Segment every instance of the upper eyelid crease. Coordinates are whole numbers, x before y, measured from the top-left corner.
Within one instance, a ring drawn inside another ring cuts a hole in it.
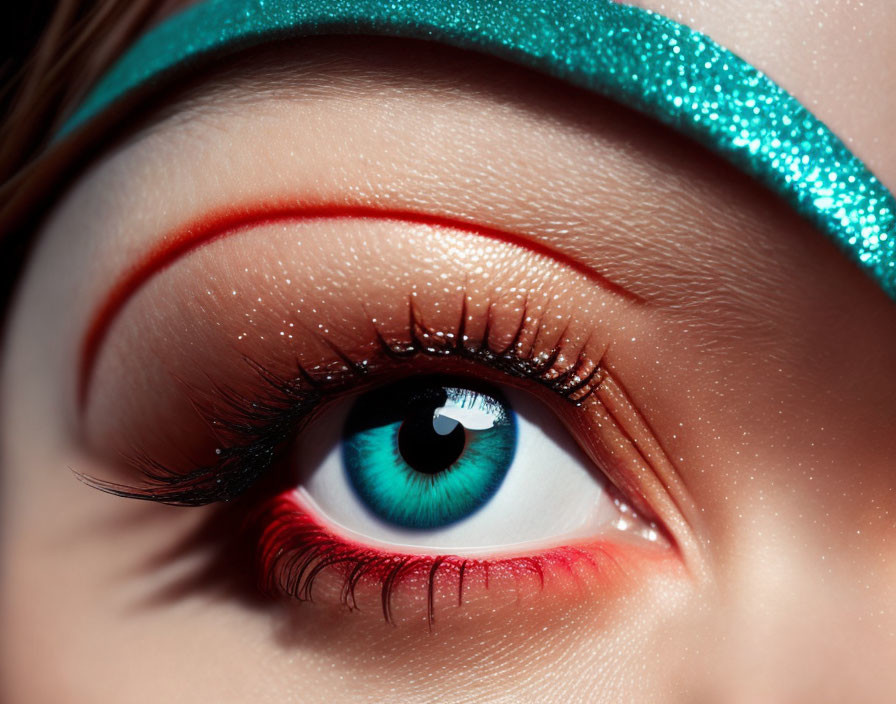
[[[83,411],[88,400],[90,385],[99,352],[113,322],[131,297],[156,275],[190,252],[216,240],[251,228],[290,221],[305,222],[313,220],[356,219],[383,220],[457,230],[523,247],[535,253],[550,257],[584,276],[598,286],[633,303],[644,304],[645,300],[575,258],[519,233],[440,215],[420,212],[379,208],[371,206],[336,204],[268,204],[215,211],[196,218],[164,238],[121,276],[104,297],[90,319],[80,350],[77,383],[77,407]]]

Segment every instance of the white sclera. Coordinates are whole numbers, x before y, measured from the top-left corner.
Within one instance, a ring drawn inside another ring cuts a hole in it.
[[[386,523],[367,508],[351,486],[343,464],[341,444],[343,425],[352,404],[345,403],[325,414],[302,433],[295,456],[303,465],[301,473],[304,477],[298,490],[301,500],[326,522],[332,524],[344,535],[360,542],[387,548],[412,549],[416,552],[469,554],[475,552],[513,551],[517,549],[562,544],[564,539],[593,537],[620,518],[620,511],[602,481],[594,475],[598,472],[556,417],[531,395],[511,388],[501,388],[516,416],[518,431],[517,449],[504,481],[490,500],[468,517],[442,528],[423,530],[405,529]]]

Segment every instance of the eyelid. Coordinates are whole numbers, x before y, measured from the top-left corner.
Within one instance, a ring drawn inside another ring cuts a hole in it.
[[[159,243],[130,268],[109,291],[90,319],[80,350],[77,396],[78,407],[83,411],[87,403],[90,384],[98,353],[112,323],[130,298],[157,274],[190,252],[213,241],[255,227],[281,222],[296,222],[324,219],[351,219],[388,220],[457,230],[518,245],[536,253],[548,256],[586,277],[600,287],[629,301],[644,304],[644,299],[610,280],[598,272],[567,254],[560,252],[530,238],[505,230],[433,214],[356,205],[320,204],[312,205],[261,204],[213,212],[190,222],[161,239]]]
[[[518,342],[521,354],[540,360],[560,343],[562,352],[555,373],[573,368],[583,350],[588,364],[578,376],[586,379],[620,331],[649,330],[654,311],[610,293],[579,272],[515,243],[489,242],[475,234],[403,223],[358,221],[260,227],[209,245],[170,268],[135,298],[102,353],[84,426],[85,438],[98,455],[108,459],[101,473],[133,491],[136,477],[127,461],[139,454],[157,461],[175,480],[198,468],[215,483],[216,448],[234,447],[208,424],[225,408],[229,389],[263,406],[271,385],[245,362],[251,358],[284,379],[297,379],[296,362],[323,378],[344,368],[341,349],[353,359],[379,365],[374,351],[393,341],[399,355],[408,346],[410,330],[419,333],[425,346],[464,339],[472,348],[487,338],[497,352]],[[528,387],[554,410],[592,461],[606,473],[643,518],[665,524],[669,501],[652,473],[653,463],[629,450],[632,431],[615,432],[616,419],[600,409],[602,392],[582,407],[566,403],[534,384]],[[500,365],[490,377],[468,362],[463,370],[435,351],[423,365],[404,361],[374,371],[370,383],[381,383],[409,373],[471,374],[493,383],[504,381]],[[242,484],[248,498],[272,487],[270,481],[250,479]],[[288,473],[268,462],[262,470],[278,488]],[[194,391],[208,396],[210,404],[203,410],[187,392]],[[347,254],[338,273],[332,270],[334,252]],[[292,437],[305,426],[293,425],[279,437]],[[516,337],[521,321],[526,321],[526,334]],[[417,305],[420,317],[407,318]],[[284,456],[278,444],[275,461]]]
[[[253,228],[232,240],[221,239],[167,270],[135,299],[101,355],[92,402],[83,417],[87,442],[113,460],[110,471],[127,470],[121,461],[141,454],[161,462],[178,475],[215,465],[214,448],[236,448],[254,442],[255,437],[220,438],[215,428],[226,428],[226,420],[242,420],[254,402],[267,407],[295,407],[296,399],[276,393],[277,388],[289,391],[309,372],[332,388],[353,366],[363,363],[364,377],[383,383],[392,369],[422,372],[427,357],[430,371],[483,374],[473,363],[482,362],[506,381],[516,378],[539,381],[574,402],[603,378],[599,366],[614,326],[635,324],[638,305],[595,285],[589,276],[523,245],[490,241],[469,232],[392,221],[307,223]],[[443,348],[446,342],[459,351],[449,363]],[[333,269],[333,256],[345,253],[344,263]],[[250,427],[270,418],[257,418],[252,412]],[[397,365],[382,355],[395,352]],[[357,386],[357,374],[348,379],[349,386]],[[410,365],[411,351],[422,351]],[[224,426],[214,425],[223,412]]]
[[[675,555],[663,546],[636,541],[615,542],[612,537],[604,536],[523,553],[489,557],[484,555],[459,556],[448,553],[417,554],[413,552],[396,552],[336,533],[315,515],[294,492],[286,492],[264,502],[251,512],[244,524],[247,542],[255,547],[254,558],[260,589],[272,597],[287,596],[300,601],[311,601],[319,577],[335,569],[337,588],[334,601],[349,611],[363,610],[359,597],[373,598],[387,622],[396,623],[395,615],[407,615],[408,609],[394,609],[396,597],[403,596],[405,601],[422,597],[427,624],[431,628],[435,619],[435,606],[463,606],[468,592],[490,588],[516,601],[526,593],[526,583],[542,592],[549,583],[553,586],[563,585],[578,593],[590,581],[596,581],[602,597],[607,599],[623,576],[633,577],[632,568],[641,563],[649,564],[654,569],[668,569],[677,563]],[[399,585],[404,587],[403,594],[395,594]],[[422,589],[409,588],[415,584]]]
[[[303,432],[307,421],[313,419],[327,404],[348,393],[362,391],[402,370],[389,367],[422,359],[437,362],[437,371],[444,374],[455,361],[461,374],[477,372],[474,376],[491,376],[503,382],[521,381],[546,388],[558,398],[579,406],[598,391],[605,376],[599,359],[589,359],[584,350],[564,368],[557,368],[561,348],[557,346],[547,355],[522,354],[517,344],[530,319],[521,315],[517,332],[504,350],[493,350],[488,335],[477,345],[470,345],[462,332],[466,319],[466,306],[462,310],[460,330],[443,346],[428,347],[423,340],[442,339],[415,315],[414,302],[410,300],[409,343],[400,343],[400,348],[377,332],[380,356],[357,361],[330,344],[343,366],[340,373],[316,377],[300,366],[293,377],[282,377],[249,358],[245,360],[255,373],[259,387],[246,394],[216,384],[212,391],[187,390],[191,404],[214,433],[219,444],[214,462],[182,473],[169,468],[143,451],[132,455],[127,460],[147,480],[147,487],[135,487],[79,475],[86,484],[119,496],[183,506],[194,506],[235,499],[271,469],[276,451],[286,437]],[[653,512],[638,499],[634,501],[646,515]],[[474,370],[472,364],[483,368]]]

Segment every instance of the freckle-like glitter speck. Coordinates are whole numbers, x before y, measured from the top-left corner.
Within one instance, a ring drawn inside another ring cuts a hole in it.
[[[896,300],[896,200],[849,148],[800,102],[763,73],[701,33],[651,11],[604,0],[540,0],[536,2],[503,2],[488,0],[204,0],[175,15],[143,36],[103,77],[57,136],[59,140],[138,88],[164,85],[165,79],[245,48],[285,37],[317,35],[377,35],[429,40],[498,56],[602,94],[649,115],[705,145],[769,187],[830,238]]]

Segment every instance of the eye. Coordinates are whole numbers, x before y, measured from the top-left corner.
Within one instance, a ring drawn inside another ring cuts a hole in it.
[[[495,605],[546,592],[572,594],[581,587],[607,589],[624,582],[622,566],[644,566],[674,555],[647,488],[649,436],[603,361],[613,329],[632,324],[641,309],[579,271],[545,254],[483,233],[368,218],[361,222],[337,222],[261,228],[214,240],[165,270],[135,294],[117,322],[102,308],[95,329],[110,331],[97,362],[86,414],[92,437],[129,477],[91,478],[90,483],[119,495],[184,506],[229,503],[240,516],[261,589],[274,596],[353,610],[369,600],[391,621],[395,613],[432,620],[441,606]],[[365,253],[342,262],[338,284],[319,284],[335,251]],[[170,294],[203,302],[202,315],[174,303],[159,305]],[[176,345],[168,345],[167,331],[177,331]]]
[[[353,488],[366,507],[387,523],[410,529],[439,529],[470,516],[490,500],[503,482],[517,451],[516,416],[497,391],[486,392],[425,378],[392,385],[364,396],[355,403],[345,424],[342,446],[342,461]]]
[[[298,491],[312,509],[337,530],[365,541],[403,550],[488,554],[538,547],[595,534],[622,516],[600,476],[553,413],[527,392],[505,386],[500,388],[471,379],[416,376],[374,390],[357,398],[350,406],[333,410],[306,430],[295,459],[311,458]]]

